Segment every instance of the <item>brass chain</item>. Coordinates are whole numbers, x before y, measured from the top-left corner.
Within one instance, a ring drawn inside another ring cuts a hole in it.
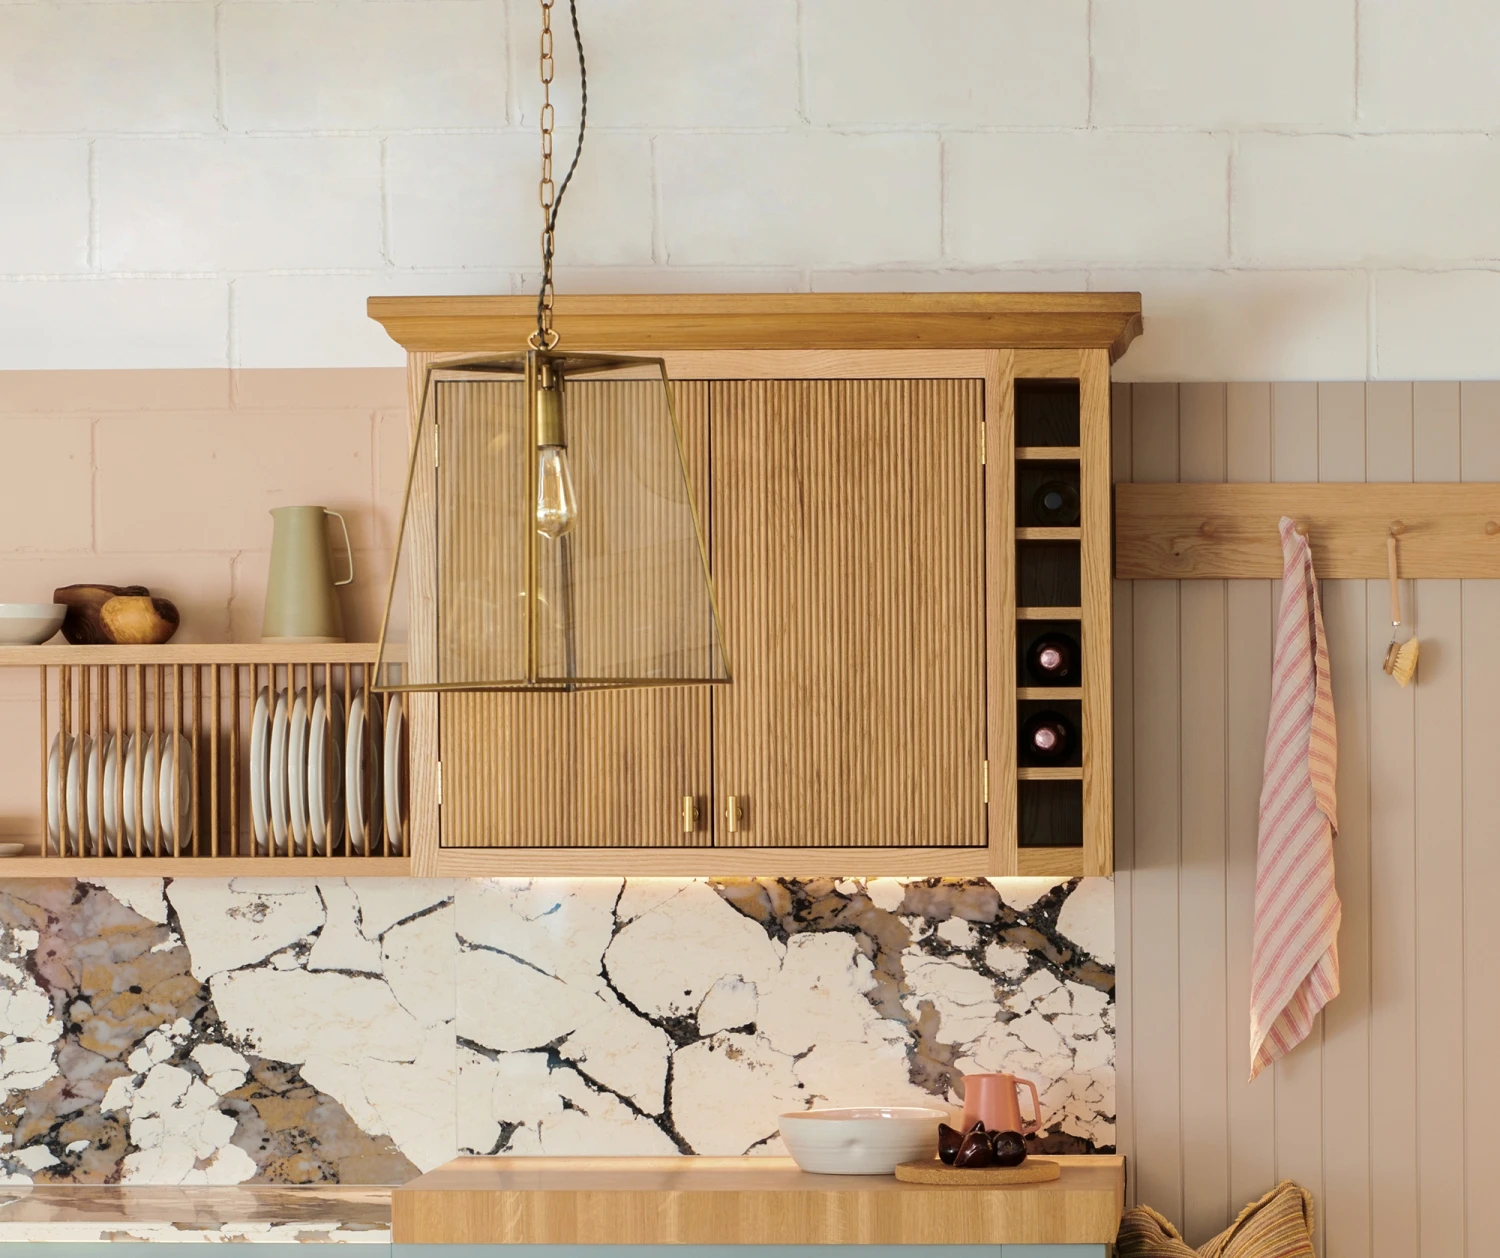
[[[549,96],[555,68],[551,16],[554,0],[540,0],[542,18],[539,54],[539,74],[543,92],[540,119],[541,141],[541,174],[539,184],[539,198],[543,219],[541,238],[543,273],[538,309],[537,348],[550,348],[557,343],[557,335],[552,326],[554,291],[550,261],[554,251],[555,218],[552,212],[555,202],[555,186],[553,178],[553,141],[555,110]]]
[[[555,251],[555,227],[559,208],[579,161],[587,120],[587,72],[577,13],[577,0],[568,0],[580,71],[580,110],[578,139],[571,163],[560,184],[555,185],[553,178],[553,143],[555,111],[549,95],[555,69],[551,16],[554,0],[540,0],[542,19],[539,53],[539,72],[543,93],[540,118],[542,163],[539,185],[539,200],[543,215],[541,239],[542,261],[542,280],[538,298],[537,329],[528,339],[533,348],[552,350],[559,338],[553,327],[553,263]]]

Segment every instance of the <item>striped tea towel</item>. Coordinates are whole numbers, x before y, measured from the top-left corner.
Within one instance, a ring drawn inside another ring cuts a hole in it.
[[[1284,563],[1283,588],[1275,642],[1271,702],[1260,803],[1250,1003],[1251,1079],[1307,1036],[1316,1015],[1339,991],[1337,938],[1342,913],[1334,878],[1333,839],[1337,826],[1335,788],[1337,745],[1327,645],[1309,545],[1287,517],[1280,520]]]

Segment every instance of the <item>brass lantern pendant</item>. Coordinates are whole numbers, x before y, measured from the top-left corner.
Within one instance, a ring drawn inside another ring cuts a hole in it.
[[[563,691],[727,682],[729,672],[671,386],[663,359],[531,350],[434,364],[426,376],[377,671],[389,691]]]
[[[377,673],[383,691],[565,691],[723,683],[729,672],[670,379],[663,359],[560,352],[552,324],[554,237],[558,211],[578,163],[587,123],[587,76],[575,0],[568,4],[579,60],[581,105],[577,146],[561,184],[553,185],[552,0],[540,0],[542,274],[535,331],[517,353],[449,359],[429,365],[424,378],[397,549],[379,647]]]

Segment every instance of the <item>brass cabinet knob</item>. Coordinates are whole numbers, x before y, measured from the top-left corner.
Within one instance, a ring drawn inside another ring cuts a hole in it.
[[[682,833],[692,833],[698,830],[699,824],[699,805],[696,797],[687,794],[682,800]]]
[[[732,833],[739,831],[744,823],[745,817],[745,811],[743,802],[740,797],[731,795],[727,798],[725,816],[728,831]]]

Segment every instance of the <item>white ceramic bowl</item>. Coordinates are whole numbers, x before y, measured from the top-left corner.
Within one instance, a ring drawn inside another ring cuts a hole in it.
[[[0,645],[28,645],[44,643],[56,634],[62,625],[67,605],[55,603],[38,604],[18,603],[0,603]]]
[[[804,1171],[823,1174],[890,1175],[901,1162],[936,1156],[938,1125],[951,1117],[947,1110],[922,1107],[852,1107],[782,1113],[778,1128],[790,1154]]]

